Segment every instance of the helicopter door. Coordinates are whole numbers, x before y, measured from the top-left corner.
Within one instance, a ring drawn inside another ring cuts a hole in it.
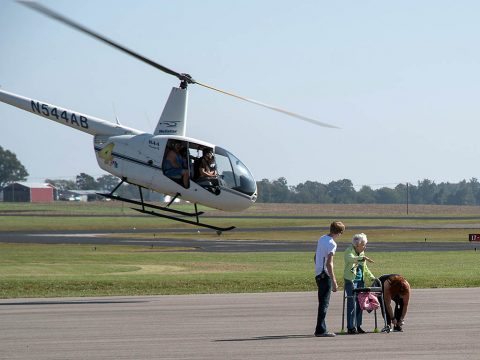
[[[189,188],[190,184],[190,178],[189,155],[187,149],[187,142],[185,141],[173,139],[169,139],[167,143],[164,158],[162,163],[162,167],[164,175],[173,181],[174,181],[185,188]]]

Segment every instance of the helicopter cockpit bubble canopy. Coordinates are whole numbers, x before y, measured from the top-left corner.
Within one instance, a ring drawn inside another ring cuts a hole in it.
[[[257,189],[255,180],[254,180],[253,176],[245,165],[235,156],[223,148],[217,146],[215,149],[215,155],[217,170],[220,178],[221,178],[223,187],[237,191],[249,196],[256,196]]]

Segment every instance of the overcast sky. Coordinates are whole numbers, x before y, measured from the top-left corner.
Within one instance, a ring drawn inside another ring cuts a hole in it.
[[[355,186],[368,185],[375,188],[428,179],[437,182],[457,182],[479,177],[480,129],[480,48],[477,43],[480,36],[480,1],[470,1],[266,1],[253,0],[235,1],[117,1],[50,1],[41,3],[175,71],[189,73],[199,81],[264,102],[282,107],[337,126],[342,129],[322,128],[194,85],[190,86],[187,135],[219,145],[231,151],[249,167],[257,180],[285,177],[291,186],[309,180],[325,183],[346,178],[352,180]],[[0,4],[0,86],[4,90],[112,121],[118,116],[122,124],[144,131],[153,131],[172,86],[178,86],[178,80],[91,38],[14,2],[2,0]],[[91,136],[4,104],[0,102],[0,145],[16,154],[30,174],[29,180],[37,182],[50,178],[72,179],[82,171],[96,177],[105,174],[96,164]]]

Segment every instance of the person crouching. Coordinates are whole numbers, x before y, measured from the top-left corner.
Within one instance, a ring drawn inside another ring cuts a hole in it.
[[[390,274],[386,275],[382,275],[379,279],[382,284],[384,301],[382,305],[382,313],[389,329],[393,323],[393,331],[403,331],[404,320],[407,312],[410,299],[411,290],[410,285],[406,279],[402,276],[397,274]],[[392,300],[395,305],[393,310],[391,304]]]

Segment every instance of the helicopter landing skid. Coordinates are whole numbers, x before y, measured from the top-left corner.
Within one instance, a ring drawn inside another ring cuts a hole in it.
[[[222,232],[231,230],[235,228],[235,226],[225,227],[219,227],[212,225],[204,223],[199,222],[197,217],[197,221],[194,221],[164,214],[157,213],[159,212],[143,210],[145,209],[132,208],[132,209],[142,213],[164,218],[189,224],[207,228],[212,229],[216,231],[219,236]]]
[[[203,214],[204,212],[203,211],[192,213],[173,209],[166,207],[159,206],[143,202],[121,197],[116,195],[101,193],[97,193],[98,195],[103,196],[110,199],[115,200],[121,201],[134,204],[137,205],[142,206],[143,211],[144,211],[144,207],[154,208],[155,209],[169,212],[185,216],[198,216]]]

